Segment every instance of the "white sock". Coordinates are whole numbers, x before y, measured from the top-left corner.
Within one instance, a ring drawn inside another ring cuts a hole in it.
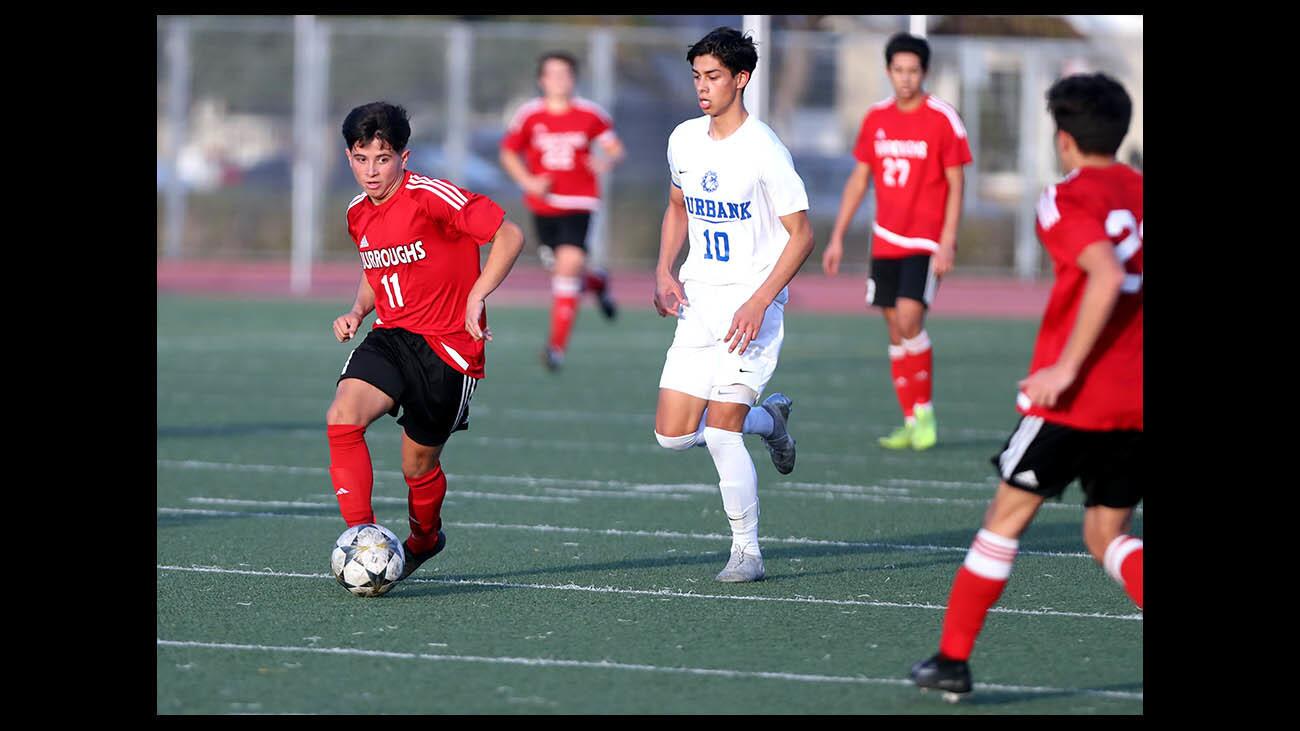
[[[719,485],[724,507],[733,533],[733,547],[743,547],[746,553],[759,557],[758,536],[759,508],[757,490],[757,475],[753,461],[744,446],[742,434],[707,426],[704,431],[707,445],[720,478]]]
[[[774,421],[770,411],[760,406],[755,406],[750,408],[743,425],[742,430],[743,434],[755,434],[766,437],[771,436],[774,429]]]

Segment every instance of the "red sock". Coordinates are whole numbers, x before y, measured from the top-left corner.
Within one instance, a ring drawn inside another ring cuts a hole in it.
[[[553,280],[553,302],[550,339],[548,344],[551,349],[563,352],[566,349],[573,323],[576,318],[580,288],[580,280],[576,278],[556,277]]]
[[[584,290],[599,295],[606,287],[607,280],[604,275],[589,271],[584,274],[583,283]]]
[[[358,425],[326,425],[330,452],[330,475],[342,516],[349,527],[374,522],[371,500],[373,485],[373,471],[371,459],[364,436],[366,427]]]
[[[1123,586],[1127,593],[1140,610],[1143,606],[1143,543],[1141,539],[1125,535],[1121,535],[1114,539],[1105,551],[1103,564],[1108,574]]]
[[[939,651],[949,659],[966,661],[970,658],[976,638],[981,630],[989,609],[995,604],[1007,583],[1018,546],[1018,540],[1010,539],[982,529],[977,535],[962,567],[958,569],[951,591],[945,615]]]
[[[931,403],[933,372],[932,353],[931,344],[927,333],[923,330],[914,339],[903,339],[903,346],[906,352],[904,360],[904,365],[912,391],[913,400],[916,405],[927,405]]]
[[[889,345],[889,352],[891,367],[891,373],[894,386],[901,409],[906,419],[911,419],[913,415],[913,405],[914,401],[910,382],[906,368],[905,351],[901,346]]]
[[[408,486],[408,499],[410,535],[405,542],[412,553],[424,553],[432,549],[437,541],[437,534],[441,526],[440,512],[446,492],[446,478],[439,462],[431,471],[417,478],[405,478]]]

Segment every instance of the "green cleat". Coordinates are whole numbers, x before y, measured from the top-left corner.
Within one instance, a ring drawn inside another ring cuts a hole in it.
[[[915,450],[924,450],[934,446],[937,441],[937,427],[933,407],[915,409],[914,414],[916,420],[911,433],[911,447]]]
[[[889,449],[905,449],[912,445],[913,433],[914,427],[910,423],[896,429],[889,436],[878,438],[878,443],[883,447]]]

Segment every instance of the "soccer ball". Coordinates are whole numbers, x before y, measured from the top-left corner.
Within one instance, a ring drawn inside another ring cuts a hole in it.
[[[382,595],[391,589],[404,570],[404,554],[400,542],[392,532],[378,524],[363,524],[348,528],[338,537],[331,554],[330,562],[332,574],[339,584],[355,595],[369,597]]]

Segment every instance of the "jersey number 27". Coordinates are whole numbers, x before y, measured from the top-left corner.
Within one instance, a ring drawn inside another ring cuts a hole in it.
[[[1107,235],[1114,237],[1123,234],[1126,230],[1130,233],[1115,248],[1116,257],[1122,266],[1142,247],[1142,224],[1137,221],[1132,211],[1125,209],[1117,209],[1111,211],[1106,218],[1105,225]],[[1136,293],[1141,290],[1143,275],[1140,273],[1128,273],[1124,278],[1121,288],[1121,293]]]

